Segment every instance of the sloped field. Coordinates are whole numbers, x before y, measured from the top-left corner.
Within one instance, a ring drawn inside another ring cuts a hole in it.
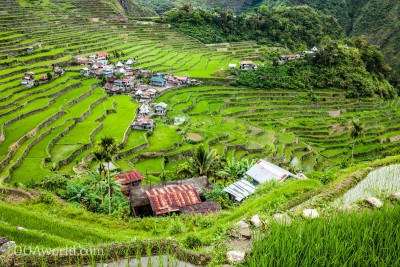
[[[197,78],[214,78],[212,74],[242,60],[253,60],[259,64],[259,55],[268,48],[252,42],[212,45],[205,45],[165,25],[135,21],[114,11],[105,1],[73,1],[57,0],[36,2],[4,0],[0,5],[0,180],[26,183],[54,172],[73,174],[73,166],[86,160],[97,140],[106,135],[113,135],[124,146],[116,162],[124,171],[136,167],[142,172],[155,173],[162,171],[163,160],[167,162],[167,169],[174,169],[193,148],[193,142],[204,143],[218,151],[221,155],[255,159],[266,157],[282,163],[296,163],[303,171],[319,170],[349,162],[352,144],[348,129],[350,121],[359,119],[366,127],[366,135],[356,143],[355,160],[366,160],[397,153],[400,128],[397,109],[398,101],[383,102],[376,99],[348,100],[341,91],[329,90],[316,92],[318,102],[309,101],[306,93],[280,90],[269,91],[241,88],[213,87],[196,87],[171,91],[162,95],[157,101],[167,102],[170,110],[168,114],[176,123],[165,124],[163,119],[157,119],[157,127],[151,137],[140,131],[127,131],[129,125],[134,118],[138,105],[127,96],[108,97],[98,85],[99,80],[83,78],[79,73],[80,66],[71,66],[71,59],[77,55],[89,55],[101,51],[114,51],[123,52],[122,61],[134,56],[139,63],[137,67],[179,75],[187,75]],[[19,86],[20,81],[26,71],[36,72],[36,79],[50,71],[53,64],[65,66],[67,74],[37,87],[27,88]],[[186,137],[187,133],[196,134],[198,141]],[[32,46],[35,52],[28,54],[25,49]]]

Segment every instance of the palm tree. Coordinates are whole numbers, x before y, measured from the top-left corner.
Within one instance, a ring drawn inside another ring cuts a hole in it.
[[[118,152],[118,147],[116,139],[113,137],[103,137],[97,144],[97,150],[94,154],[95,158],[97,158],[97,157],[101,159],[100,164],[101,165],[106,162],[107,164],[107,171],[106,169],[108,183],[108,187],[109,209],[109,214],[111,214],[111,192],[110,171],[110,160],[111,162],[113,158]],[[99,167],[99,171],[101,169],[100,165]]]
[[[204,146],[200,146],[193,150],[193,154],[184,165],[178,172],[179,174],[187,176],[189,175],[194,176],[206,176],[208,177],[211,173],[211,171],[215,170],[219,164],[219,158],[216,154],[214,150],[205,150]]]
[[[352,121],[352,126],[350,129],[350,136],[353,141],[352,148],[352,161],[353,163],[354,155],[354,150],[357,137],[358,138],[363,136],[364,134],[364,126],[359,123]]]
[[[101,204],[105,203],[104,202],[103,184],[103,180],[107,174],[107,173],[106,169],[104,165],[105,161],[105,154],[102,152],[104,151],[95,151],[93,154],[92,162],[98,162],[99,164],[98,169],[100,184],[99,182],[100,187],[101,197]]]

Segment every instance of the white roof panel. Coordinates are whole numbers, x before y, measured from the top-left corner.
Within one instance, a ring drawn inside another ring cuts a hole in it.
[[[247,181],[242,179],[242,180],[236,182],[224,188],[223,190],[229,194],[234,196],[236,201],[240,202],[241,201],[245,198],[254,193],[256,187]]]
[[[284,180],[288,177],[293,177],[298,178],[297,176],[282,168],[264,160],[259,160],[256,164],[249,169],[246,173],[249,176],[259,183],[264,183],[271,180]]]

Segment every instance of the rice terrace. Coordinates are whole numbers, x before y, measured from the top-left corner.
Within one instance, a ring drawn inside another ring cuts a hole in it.
[[[319,4],[307,6],[284,1],[278,7],[266,0],[247,9],[237,1],[228,10],[225,1],[208,1],[92,0],[0,0],[0,266],[200,266],[399,266],[400,165],[399,71],[394,57],[358,36],[346,33],[346,25],[333,13],[318,9]],[[72,248],[82,253],[70,255],[66,252]],[[87,251],[102,251],[98,255]]]

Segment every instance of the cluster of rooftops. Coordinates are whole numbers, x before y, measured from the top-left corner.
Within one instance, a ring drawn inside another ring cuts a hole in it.
[[[76,64],[85,66],[80,69],[80,73],[85,76],[97,77],[101,79],[106,78],[106,83],[103,88],[110,94],[118,94],[130,92],[130,89],[142,89],[142,92],[146,90],[141,82],[141,79],[135,80],[137,76],[144,78],[150,78],[149,85],[157,87],[175,87],[181,85],[198,83],[197,80],[184,76],[174,76],[170,74],[163,74],[159,73],[153,74],[151,71],[140,68],[132,68],[137,63],[136,58],[129,58],[126,62],[120,61],[114,65],[109,63],[109,54],[106,52],[100,52],[89,57],[76,57]],[[147,96],[143,95],[144,99]]]
[[[210,201],[203,202],[200,196],[211,189],[207,177],[201,177],[150,185],[142,185],[143,176],[137,169],[132,171],[116,175],[115,179],[120,181],[124,188],[124,192],[129,199],[135,215],[135,210],[143,206],[150,205],[153,215],[159,215],[171,213],[184,213],[188,214],[197,213],[218,212],[221,208],[216,202]],[[250,168],[242,179],[222,189],[235,201],[240,202],[255,192],[257,185],[265,183],[274,180],[281,182],[285,181],[290,178],[302,178],[265,160],[260,160]]]
[[[31,87],[35,85],[35,73],[31,71],[25,73],[20,84],[22,86]],[[63,76],[65,73],[64,69],[62,67],[58,66],[54,66],[53,69],[54,74],[59,76]],[[49,79],[50,78],[46,74],[41,77],[38,82],[41,83],[47,82]]]
[[[148,102],[144,102],[137,112],[136,117],[131,126],[132,129],[141,130],[147,130],[152,131],[156,125],[151,117],[155,115],[159,116],[163,116],[166,115],[167,111],[167,104],[163,102],[157,103],[153,103],[149,104]]]

